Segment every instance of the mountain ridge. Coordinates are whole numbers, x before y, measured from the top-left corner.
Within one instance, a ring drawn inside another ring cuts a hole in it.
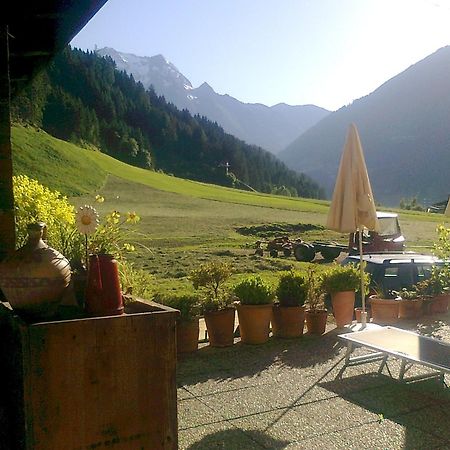
[[[110,47],[95,50],[98,55],[111,57],[119,69],[131,74],[147,88],[153,87],[158,95],[162,95],[180,109],[188,109],[193,115],[198,114],[218,123],[228,133],[232,134],[250,144],[259,146],[276,154],[303,132],[329,113],[326,109],[313,105],[287,105],[281,109],[278,105],[268,106],[261,103],[244,103],[228,94],[219,94],[205,81],[198,88],[193,87],[190,81],[170,62],[163,55],[156,55],[162,58],[143,56],[118,51]]]
[[[358,128],[374,193],[375,199],[388,205],[397,205],[402,198],[417,197],[420,202],[429,203],[446,198],[450,189],[443,168],[450,168],[450,98],[444,94],[450,91],[450,46],[446,46],[433,53],[384,83],[371,93],[327,116],[301,135],[279,154],[279,158],[295,170],[302,166],[302,171],[323,185],[329,197],[333,188],[348,125],[353,121]]]

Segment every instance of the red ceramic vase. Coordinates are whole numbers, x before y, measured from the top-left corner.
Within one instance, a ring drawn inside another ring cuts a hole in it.
[[[118,264],[112,255],[104,254],[90,255],[85,301],[85,307],[88,314],[94,316],[106,316],[123,314],[124,310],[123,301],[119,278]]]

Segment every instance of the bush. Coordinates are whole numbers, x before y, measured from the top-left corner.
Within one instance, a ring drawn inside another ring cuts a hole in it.
[[[322,274],[322,286],[324,291],[331,294],[332,293],[346,291],[356,291],[360,290],[361,278],[359,266],[353,264],[349,264],[342,266],[335,264]],[[369,274],[364,273],[366,289],[369,285]]]
[[[47,240],[49,245],[60,251],[70,259],[70,255],[64,254],[66,237],[75,229],[75,216],[74,207],[68,202],[66,198],[56,191],[52,191],[35,180],[27,177],[26,175],[13,176],[13,185],[15,204],[16,238],[16,244],[19,248],[27,241],[27,225],[34,222],[45,222],[47,226]]]
[[[274,297],[274,293],[270,285],[262,280],[259,276],[252,276],[243,280],[234,286],[234,292],[235,294],[243,305],[253,305],[268,304],[272,303]]]
[[[185,321],[191,320],[199,315],[200,309],[200,301],[199,297],[195,294],[160,294],[155,297],[155,301],[169,307],[176,309],[180,311],[180,320]]]
[[[281,275],[279,281],[276,291],[276,295],[281,306],[303,306],[306,299],[308,287],[304,276],[293,271],[289,271]]]
[[[449,268],[447,265],[442,267],[433,267],[430,278],[420,282],[415,286],[418,293],[423,296],[429,296],[433,297],[445,293],[449,288],[449,282],[450,276]]]

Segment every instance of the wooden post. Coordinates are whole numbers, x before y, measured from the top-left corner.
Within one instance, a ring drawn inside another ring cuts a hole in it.
[[[8,25],[1,25],[0,32],[0,261],[5,258],[6,254],[14,250],[15,244],[14,201],[12,179],[13,171],[12,162],[11,139],[10,102],[9,56],[8,29]]]

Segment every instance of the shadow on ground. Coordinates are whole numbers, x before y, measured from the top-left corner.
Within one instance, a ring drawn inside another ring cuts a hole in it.
[[[374,375],[381,380],[377,385],[373,385],[374,374],[363,374],[321,383],[320,386],[337,394],[344,399],[378,415],[380,425],[384,420],[389,420],[405,428],[404,449],[428,448],[426,443],[417,442],[424,432],[432,438],[442,442],[446,445],[450,443],[450,391],[435,379],[411,383],[403,383],[383,375]],[[368,386],[364,389],[355,389],[356,386]]]
[[[282,339],[271,337],[267,343],[258,345],[248,345],[238,342],[231,347],[223,348],[213,348],[207,345],[201,348],[193,354],[181,355],[178,361],[178,375],[184,382],[195,383],[210,380],[222,380],[250,376],[258,376],[270,367],[307,368],[333,361],[345,345],[336,336],[343,331],[334,329],[321,336],[304,335],[300,338],[290,339]]]
[[[199,441],[187,447],[187,450],[199,450],[222,449],[227,450],[231,449],[248,450],[254,450],[266,448],[274,449],[284,449],[290,442],[282,440],[275,439],[264,433],[257,431],[244,431],[236,428],[236,429],[215,432],[204,437]],[[264,442],[264,446],[260,445],[259,442]]]

